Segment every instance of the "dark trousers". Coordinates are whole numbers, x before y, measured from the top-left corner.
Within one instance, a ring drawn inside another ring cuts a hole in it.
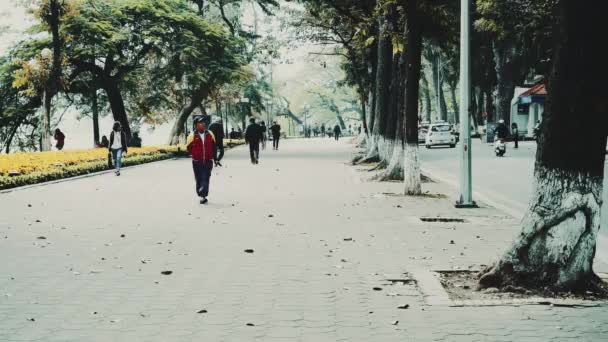
[[[340,137],[340,134],[336,133],[335,136],[335,140],[338,141]]]
[[[517,150],[518,146],[519,136],[516,134],[514,137],[514,148],[516,148]]]
[[[216,161],[219,162],[223,159],[225,151],[223,144],[223,143],[216,145]]]
[[[273,136],[273,147],[274,149],[278,149],[279,145],[280,136]]]
[[[251,142],[250,141],[249,146],[251,161],[254,162],[255,162],[259,160],[259,155],[260,143],[258,142]]]
[[[209,187],[211,174],[213,167],[213,161],[210,160],[200,161],[193,160],[193,167],[196,183],[196,192],[199,197],[207,197],[209,193]]]

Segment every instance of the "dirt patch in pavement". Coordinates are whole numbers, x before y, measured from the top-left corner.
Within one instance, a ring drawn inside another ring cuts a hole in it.
[[[608,294],[608,275],[600,275],[604,281],[604,293],[597,291],[588,291],[584,293],[556,292],[547,289],[543,291],[535,290],[530,290],[519,287],[507,287],[502,289],[494,288],[489,288],[482,290],[477,290],[477,286],[479,278],[479,272],[475,271],[438,271],[440,278],[440,282],[448,294],[449,298],[454,301],[498,301],[521,300],[541,298],[564,300],[574,300],[588,302],[608,300],[607,292]],[[544,304],[540,302],[537,304]]]

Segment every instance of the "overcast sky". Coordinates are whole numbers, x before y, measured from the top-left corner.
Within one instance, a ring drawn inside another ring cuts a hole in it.
[[[0,0],[0,26],[8,28],[8,32],[1,36],[0,37],[0,55],[4,53],[7,48],[14,42],[22,38],[23,36],[23,31],[31,24],[28,23],[29,17],[22,6],[17,4],[15,0]]]

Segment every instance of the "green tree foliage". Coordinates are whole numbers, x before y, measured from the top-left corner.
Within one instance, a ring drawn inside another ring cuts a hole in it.
[[[34,40],[21,43],[10,49],[6,55],[0,58],[0,149],[7,153],[11,151],[11,145],[16,143],[21,149],[37,149],[39,136],[38,128],[39,124],[38,108],[42,105],[42,99],[39,92],[35,91],[31,84],[19,79],[19,74],[23,69],[23,63],[37,58],[41,49],[49,43],[44,40]]]
[[[491,53],[492,64],[480,64],[486,67],[493,67],[496,81],[497,97],[496,113],[498,117],[509,121],[510,103],[514,93],[515,86],[522,84],[530,74],[541,74],[546,75],[551,66],[552,46],[552,29],[553,21],[551,15],[554,11],[558,0],[477,0],[475,27],[479,39],[477,43],[486,44],[486,47],[477,45],[480,52]],[[483,60],[489,57],[479,57]]]

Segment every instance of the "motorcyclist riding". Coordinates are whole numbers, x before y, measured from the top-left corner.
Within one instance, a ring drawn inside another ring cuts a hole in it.
[[[509,134],[509,131],[505,123],[505,121],[501,119],[500,121],[499,119],[499,123],[495,130],[496,137],[499,139],[502,139],[506,140]]]

